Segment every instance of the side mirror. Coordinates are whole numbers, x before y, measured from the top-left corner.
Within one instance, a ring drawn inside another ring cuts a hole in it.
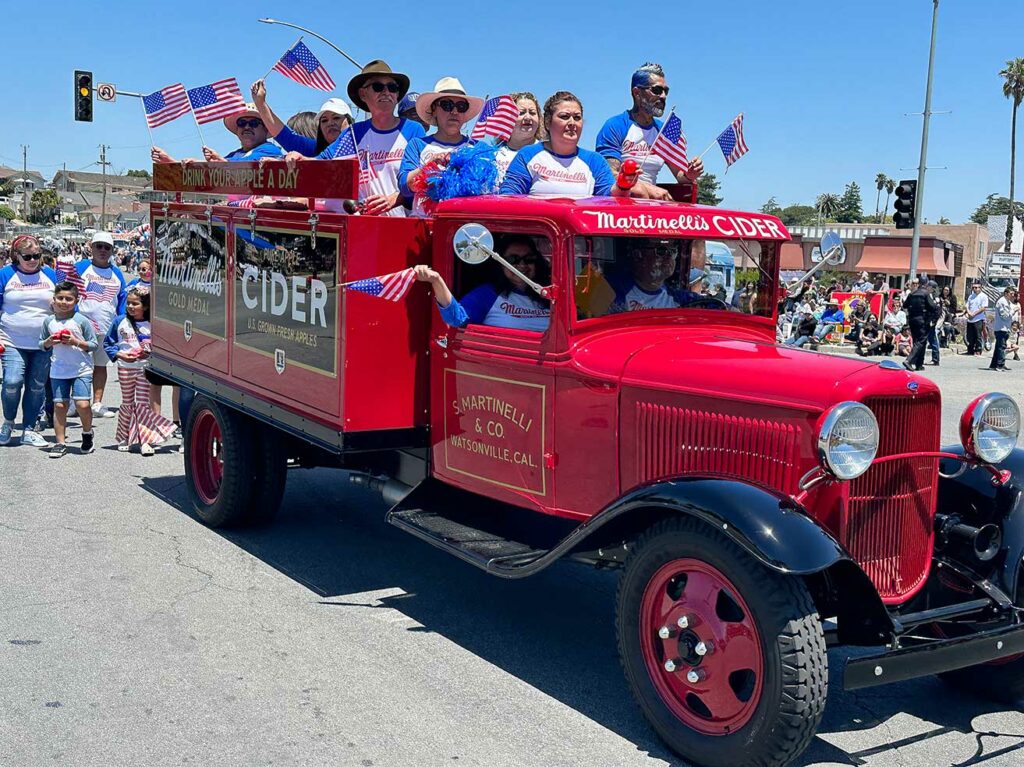
[[[453,239],[453,248],[457,257],[465,263],[475,265],[482,263],[491,257],[517,276],[534,291],[545,298],[549,298],[550,291],[527,277],[494,250],[494,237],[485,226],[475,223],[470,223],[462,226],[457,230]]]
[[[820,247],[823,262],[827,261],[838,263],[842,253],[843,245],[841,237],[835,231],[827,231],[821,240]]]

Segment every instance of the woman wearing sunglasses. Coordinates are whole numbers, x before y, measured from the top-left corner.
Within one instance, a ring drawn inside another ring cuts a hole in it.
[[[453,77],[444,77],[437,82],[433,91],[421,94],[416,101],[416,113],[426,124],[436,126],[436,131],[428,136],[411,141],[405,151],[399,173],[399,184],[404,195],[411,195],[410,185],[422,174],[424,165],[435,158],[443,163],[446,156],[469,140],[461,131],[466,122],[476,116],[482,110],[484,99],[468,96],[460,81]],[[422,195],[416,194],[413,199],[412,216],[425,217]]]
[[[51,304],[58,277],[50,268],[42,266],[40,243],[35,237],[24,235],[13,238],[11,249],[12,263],[0,270],[0,337],[4,337],[2,400],[3,422],[0,426],[0,445],[10,445],[20,399],[21,404],[23,432],[20,443],[40,447],[48,443],[30,428],[38,418],[44,400],[50,365],[50,351],[39,348],[40,334],[45,319],[52,311]]]
[[[548,135],[547,141],[521,149],[511,163],[499,189],[500,193],[551,197],[630,196],[633,180],[622,179],[625,183],[620,186],[605,160],[595,152],[578,148],[583,126],[583,108],[579,98],[567,91],[560,91],[549,97],[544,106],[544,128]],[[635,196],[647,196],[641,192]]]
[[[416,265],[415,270],[417,281],[430,282],[442,319],[451,327],[462,327],[470,323],[543,332],[548,328],[550,316],[550,303],[533,292],[519,276],[503,266],[494,284],[485,284],[473,289],[460,300],[455,299],[443,278],[429,265]],[[498,244],[498,252],[528,278],[542,285],[549,284],[551,275],[549,263],[538,250],[532,238],[521,235],[513,235],[505,238]]]

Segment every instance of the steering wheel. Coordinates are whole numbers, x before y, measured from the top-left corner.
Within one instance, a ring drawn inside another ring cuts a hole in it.
[[[680,305],[681,307],[688,308],[698,308],[724,310],[728,311],[733,308],[728,304],[720,299],[709,296],[703,296]]]

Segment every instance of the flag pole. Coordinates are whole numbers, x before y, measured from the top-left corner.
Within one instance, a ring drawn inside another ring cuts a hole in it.
[[[280,60],[284,56],[278,58],[278,60],[272,68],[260,79],[265,80],[273,72],[276,70],[276,67]],[[301,42],[304,36],[300,35],[293,45],[286,49],[285,56],[289,52],[300,42]]]
[[[193,116],[201,142],[201,149],[206,146],[206,144],[200,124],[192,106],[191,98],[189,96],[190,111]],[[205,154],[204,159],[205,161]]]
[[[667,117],[663,122],[654,140],[648,147],[647,151],[640,160],[640,164],[646,161],[653,152],[654,145],[661,136],[669,120],[674,114],[676,108],[674,105]],[[654,179],[654,180],[656,184],[656,179]]]
[[[156,146],[152,128],[149,123],[148,116],[146,109],[144,98],[140,98],[140,103],[143,108],[144,116],[151,142],[151,146],[155,147]]]
[[[722,131],[704,151],[699,155],[697,159],[702,159],[705,154],[718,144],[718,139],[723,135],[725,131]]]

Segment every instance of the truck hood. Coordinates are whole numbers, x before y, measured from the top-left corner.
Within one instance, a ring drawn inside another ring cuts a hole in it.
[[[881,388],[909,393],[932,388],[931,382],[902,370],[881,369],[877,363],[858,358],[814,352],[772,343],[758,338],[738,339],[713,329],[688,328],[684,329],[634,331],[595,338],[577,350],[576,359],[592,372],[617,378],[622,386],[707,393],[805,409],[822,409],[844,399],[860,399],[869,384],[873,394]],[[638,342],[641,334],[646,342]]]

